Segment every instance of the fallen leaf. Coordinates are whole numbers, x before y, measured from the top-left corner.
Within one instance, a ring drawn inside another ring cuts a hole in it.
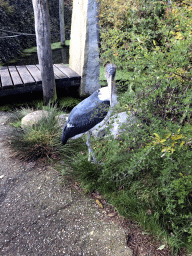
[[[77,182],[75,182],[74,187],[76,190],[79,190],[80,188]]]
[[[112,217],[116,216],[117,214],[117,212],[115,212],[107,214],[107,216]]]
[[[97,198],[96,203],[100,208],[103,208],[103,206]]]
[[[165,246],[165,244],[164,244],[160,246],[157,250],[163,250]]]

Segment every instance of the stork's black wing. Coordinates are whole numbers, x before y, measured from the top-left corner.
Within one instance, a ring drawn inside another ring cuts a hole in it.
[[[64,128],[63,131],[62,139],[62,143],[65,144],[69,138],[74,137],[74,136],[88,131],[103,120],[107,114],[109,109],[110,104],[110,100],[105,100],[103,101],[98,98],[98,91],[97,91],[77,105],[71,112],[68,119],[67,123]]]

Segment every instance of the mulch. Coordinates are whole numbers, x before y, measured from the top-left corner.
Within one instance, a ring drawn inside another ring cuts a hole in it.
[[[145,232],[133,222],[129,220],[124,220],[123,226],[124,226],[129,229],[129,233],[127,236],[127,246],[133,250],[133,256],[139,256],[143,255],[148,256],[171,256],[171,250],[167,244],[162,250],[158,248],[163,245],[163,242],[158,240],[154,238],[154,236]],[[182,256],[186,255],[185,250],[185,249],[177,256]]]

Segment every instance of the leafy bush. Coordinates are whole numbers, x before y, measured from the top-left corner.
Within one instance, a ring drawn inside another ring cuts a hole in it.
[[[179,131],[176,124],[172,132],[165,128],[166,123],[160,121],[149,126],[145,124],[135,125],[131,128],[132,132],[130,134],[130,128],[116,140],[92,141],[93,150],[97,153],[96,159],[104,164],[98,167],[86,161],[84,156],[79,156],[77,161],[73,162],[73,174],[81,180],[87,191],[98,190],[104,194],[112,204],[116,207],[120,214],[134,219],[140,222],[145,228],[150,229],[162,238],[162,234],[164,235],[177,253],[181,247],[186,246],[190,249],[192,236],[191,228],[192,208],[192,152],[187,136],[191,137],[192,133],[185,129]],[[158,133],[152,134],[154,127]]]
[[[191,110],[192,94],[191,82],[192,72],[192,57],[191,53],[192,45],[192,5],[190,1],[174,1],[170,4],[162,1],[145,0],[130,1],[116,0],[112,1],[106,0],[101,0],[100,24],[101,28],[101,59],[103,63],[114,62],[121,71],[127,74],[128,79],[123,77],[117,83],[121,92],[119,99],[119,111],[133,111],[141,122],[135,125],[115,141],[95,142],[95,148],[98,152],[97,159],[104,163],[97,177],[91,183],[93,189],[98,189],[107,195],[120,212],[125,215],[139,220],[142,225],[158,233],[163,233],[176,252],[184,246],[191,250],[192,232],[191,222],[192,200],[191,168],[192,164],[192,128],[191,120],[192,114]]]
[[[192,33],[191,29],[192,21],[192,7],[186,4],[179,7],[174,3],[170,6],[163,2],[150,0],[144,1],[136,1],[134,4],[130,1],[117,0],[110,4],[110,8],[107,8],[109,1],[103,0],[101,10],[101,58],[103,62],[112,61],[121,69],[125,72],[129,71],[129,85],[135,93],[134,97],[126,95],[124,97],[123,102],[129,102],[129,105],[148,114],[159,115],[163,118],[182,122],[186,119],[191,117],[190,104],[192,99],[191,82],[191,55],[192,44],[191,41]]]

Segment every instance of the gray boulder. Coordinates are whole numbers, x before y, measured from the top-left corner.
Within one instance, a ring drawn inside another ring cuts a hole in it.
[[[69,114],[62,114],[58,116],[55,117],[58,119],[58,123],[61,128],[63,128],[65,125],[68,118]]]
[[[97,125],[96,130],[95,128],[92,132],[93,136],[98,137],[104,137],[111,134],[113,137],[115,139],[129,126],[131,131],[131,125],[135,123],[137,120],[137,119],[133,113],[131,113],[127,114],[126,112],[122,112],[112,116],[107,120],[104,119],[101,123]]]
[[[22,128],[26,128],[33,125],[38,123],[42,118],[47,117],[48,117],[48,111],[42,110],[38,110],[36,111],[35,111],[29,114],[22,118],[21,122],[21,126]]]

